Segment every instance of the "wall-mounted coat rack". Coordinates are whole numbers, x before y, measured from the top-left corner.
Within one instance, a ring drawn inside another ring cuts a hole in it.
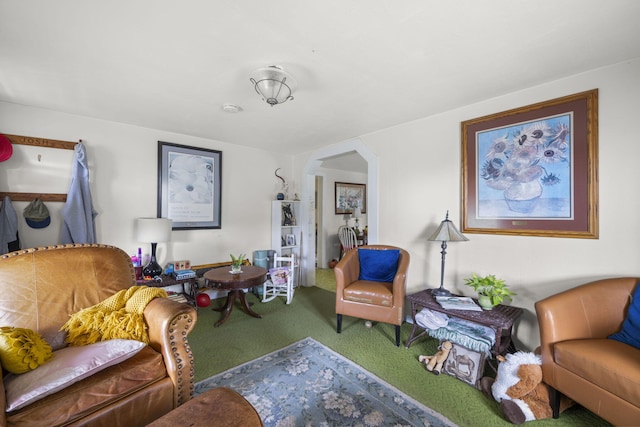
[[[11,142],[12,144],[36,146],[41,147],[74,150],[76,142],[64,141],[16,135],[4,134]],[[38,198],[46,202],[66,202],[67,194],[53,193],[36,193],[14,192],[0,192],[0,198],[8,196],[14,201],[31,201]]]

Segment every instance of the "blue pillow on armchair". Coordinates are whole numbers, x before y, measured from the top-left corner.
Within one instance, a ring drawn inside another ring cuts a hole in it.
[[[631,300],[627,315],[623,323],[621,331],[618,332],[609,336],[609,338],[614,339],[635,347],[640,349],[640,285],[637,284]]]
[[[386,249],[382,250],[370,249],[362,249],[358,248],[358,253],[360,265],[359,280],[363,280],[383,282],[393,282],[398,266],[400,251],[396,249]]]

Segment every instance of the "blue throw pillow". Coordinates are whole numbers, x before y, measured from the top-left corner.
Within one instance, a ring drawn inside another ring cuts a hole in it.
[[[359,280],[363,280],[383,282],[393,282],[398,266],[400,251],[396,249],[377,250],[373,249],[358,249],[358,253],[360,266]]]
[[[623,323],[621,331],[609,336],[609,338],[614,339],[635,347],[640,349],[640,285],[636,285],[628,311],[627,315]]]

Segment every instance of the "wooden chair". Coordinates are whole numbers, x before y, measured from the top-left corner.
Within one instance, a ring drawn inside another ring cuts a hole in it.
[[[357,237],[354,230],[352,228],[345,226],[340,226],[338,230],[338,235],[340,242],[341,248],[340,259],[349,251],[354,248],[358,246],[357,241]]]
[[[384,245],[368,245],[358,247],[354,250],[348,251],[334,269],[336,280],[336,299],[337,333],[341,333],[342,323],[342,316],[346,315],[395,325],[396,346],[400,346],[400,327],[404,319],[404,306],[406,286],[406,277],[410,259],[408,252],[400,248]],[[370,274],[372,261],[375,269],[383,263],[390,263],[385,276],[384,281],[366,280],[372,278]],[[394,253],[398,255],[391,270]],[[379,254],[380,264],[376,264],[376,258]],[[375,253],[378,251],[390,251],[387,253]],[[361,279],[361,266],[363,274]]]
[[[290,304],[294,295],[295,263],[295,255],[291,254],[288,256],[274,256],[274,268],[270,269],[269,274],[269,278],[263,285],[263,295],[262,302],[268,302],[279,296],[286,296],[286,304]]]

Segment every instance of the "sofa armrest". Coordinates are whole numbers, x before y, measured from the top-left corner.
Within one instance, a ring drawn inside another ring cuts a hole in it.
[[[147,306],[144,311],[145,320],[148,326],[148,333],[151,347],[162,354],[168,374],[174,385],[174,406],[178,406],[192,398],[194,390],[194,362],[187,336],[194,326],[197,319],[197,311],[191,306],[165,298],[155,298]]]

